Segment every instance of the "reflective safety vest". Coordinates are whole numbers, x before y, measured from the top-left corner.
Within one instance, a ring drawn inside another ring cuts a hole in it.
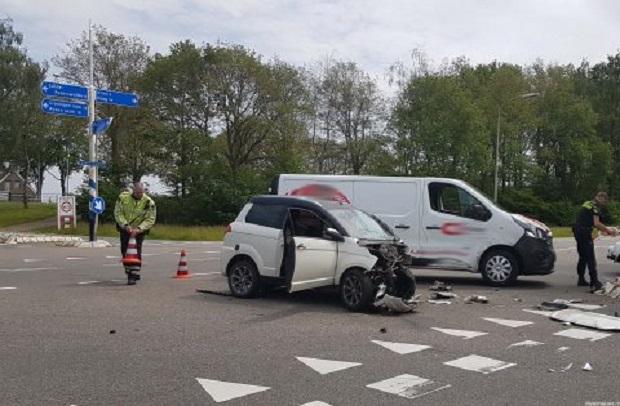
[[[156,216],[156,208],[155,203],[150,197],[145,194],[138,200],[133,197],[131,192],[124,192],[119,195],[115,205],[114,212],[115,221],[119,226],[124,227],[128,225],[134,228],[138,228],[142,230],[148,230],[155,224]]]

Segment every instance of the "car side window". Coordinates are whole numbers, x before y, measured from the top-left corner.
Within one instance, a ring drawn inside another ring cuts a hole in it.
[[[245,222],[261,226],[281,229],[283,226],[288,207],[280,205],[264,205],[254,203],[246,215]]]
[[[432,210],[439,212],[481,221],[486,221],[491,218],[491,214],[480,201],[465,190],[455,185],[444,183],[430,183],[429,190],[430,203]]]
[[[328,227],[326,223],[314,213],[311,211],[303,209],[291,209],[290,212],[293,229],[293,235],[298,237],[321,238],[325,238],[325,232]]]

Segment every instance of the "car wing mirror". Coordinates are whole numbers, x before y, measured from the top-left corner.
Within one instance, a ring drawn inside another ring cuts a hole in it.
[[[344,241],[344,238],[340,232],[334,228],[329,227],[325,231],[325,235],[326,237],[335,241],[342,242]]]

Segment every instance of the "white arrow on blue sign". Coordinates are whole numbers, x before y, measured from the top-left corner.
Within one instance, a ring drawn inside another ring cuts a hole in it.
[[[81,100],[88,100],[88,88],[83,86],[66,84],[59,83],[47,81],[44,81],[41,85],[41,91],[45,96],[56,97],[60,97]]]
[[[41,108],[43,112],[50,114],[84,118],[88,117],[88,106],[86,103],[58,101],[58,100],[43,99],[41,103]]]
[[[102,197],[98,196],[93,199],[90,203],[90,210],[98,215],[103,213],[105,210],[105,201]]]
[[[139,102],[137,94],[133,93],[120,92],[108,90],[96,90],[96,101],[99,103],[110,104],[128,107],[137,107]]]

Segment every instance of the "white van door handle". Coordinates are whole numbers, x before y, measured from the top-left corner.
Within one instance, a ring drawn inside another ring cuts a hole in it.
[[[439,226],[426,226],[426,229],[429,230],[439,230],[442,228]]]
[[[400,229],[409,229],[410,227],[409,225],[403,224],[398,224],[394,226],[395,228]]]
[[[305,250],[306,248],[306,246],[302,243],[300,244],[298,244],[296,248],[299,250]]]

